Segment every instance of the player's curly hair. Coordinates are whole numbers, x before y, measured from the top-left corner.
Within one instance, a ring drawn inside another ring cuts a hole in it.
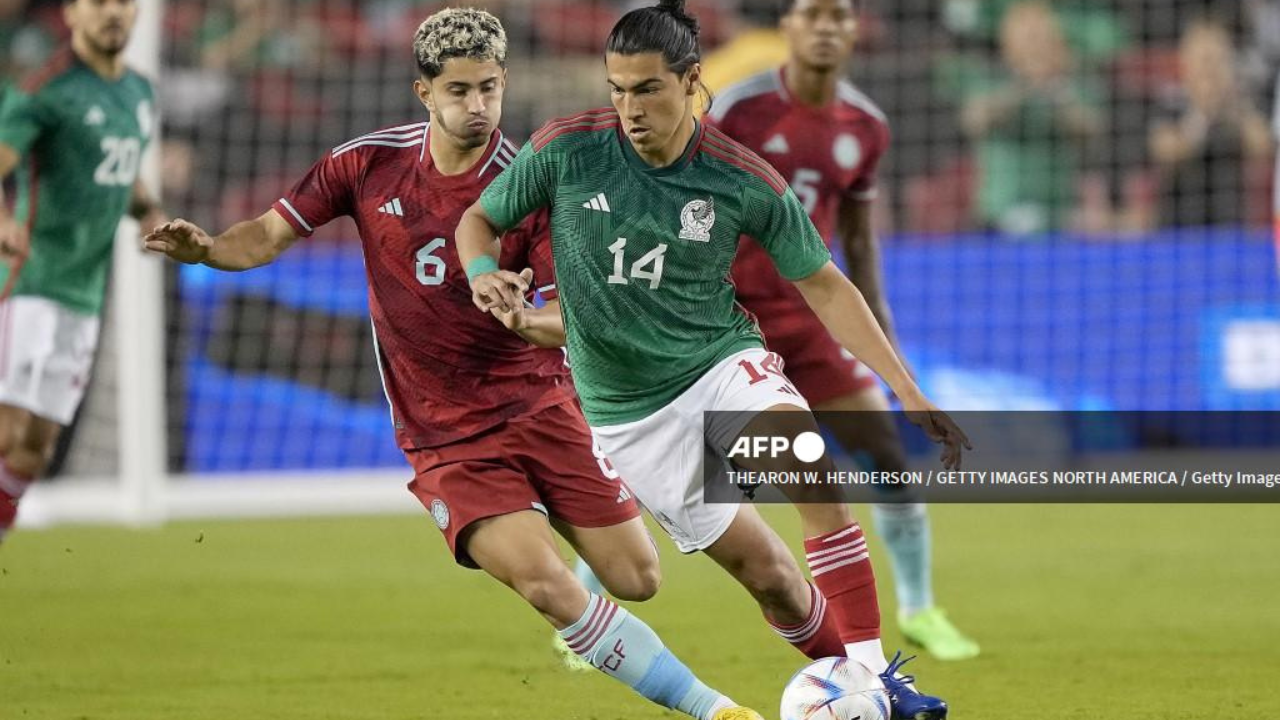
[[[494,61],[506,68],[507,38],[500,21],[493,15],[483,10],[474,8],[447,8],[431,15],[419,26],[415,34],[413,48],[416,62],[421,74],[428,79],[434,79],[443,73],[444,62],[453,58],[467,58],[479,61]]]

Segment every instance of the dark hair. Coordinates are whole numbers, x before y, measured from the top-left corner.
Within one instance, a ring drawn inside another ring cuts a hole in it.
[[[658,5],[636,9],[624,15],[614,26],[606,42],[606,53],[631,55],[655,52],[661,53],[669,70],[681,76],[694,64],[700,62],[701,56],[698,38],[699,28],[697,20],[684,11],[684,0],[660,0]]]

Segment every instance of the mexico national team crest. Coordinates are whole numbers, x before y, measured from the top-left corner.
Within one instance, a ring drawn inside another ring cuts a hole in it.
[[[450,512],[446,504],[441,499],[435,499],[432,503],[430,509],[431,514],[437,525],[442,530],[448,529],[450,520]]]
[[[699,199],[691,201],[684,206],[680,217],[682,228],[679,234],[681,239],[703,242],[708,242],[710,238],[710,230],[714,224],[715,218],[713,199],[709,198],[705,200]]]

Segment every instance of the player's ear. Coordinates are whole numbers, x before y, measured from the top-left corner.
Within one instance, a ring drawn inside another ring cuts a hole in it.
[[[694,63],[686,72],[685,76],[686,88],[686,94],[692,96],[697,94],[701,85],[701,68],[700,63]]]
[[[429,111],[434,112],[433,101],[430,83],[420,77],[414,81],[413,86],[415,94],[419,100]]]

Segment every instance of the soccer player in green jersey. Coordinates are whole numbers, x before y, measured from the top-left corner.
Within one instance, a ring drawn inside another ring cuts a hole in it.
[[[913,421],[944,446],[943,463],[956,467],[967,440],[947,415],[932,405],[907,373],[858,290],[837,267],[794,193],[769,165],[739,143],[695,120],[692,100],[701,91],[697,24],[678,0],[666,1],[628,13],[616,24],[607,42],[605,60],[613,107],[554,121],[540,130],[463,217],[455,233],[459,256],[467,270],[478,309],[508,315],[504,320],[517,331],[526,277],[498,269],[499,234],[539,208],[551,207],[553,250],[561,312],[573,375],[585,414],[602,448],[632,490],[684,552],[704,551],[750,591],[772,624],[799,634],[817,626],[838,634],[848,656],[882,674],[896,717],[930,720],[946,717],[946,703],[916,691],[884,657],[874,579],[861,529],[842,503],[799,504],[808,562],[817,589],[809,586],[785,544],[749,505],[707,504],[702,496],[703,449],[727,450],[745,427],[755,436],[763,428],[817,429],[807,405],[783,374],[777,357],[766,351],[753,321],[736,307],[728,275],[740,234],[754,237],[840,343],[886,380]],[[703,428],[704,410],[736,411],[753,419]],[[813,500],[808,488],[791,491],[793,499]]]
[[[71,30],[71,43],[41,70],[6,93],[0,109],[0,179],[17,170],[17,203],[13,215],[0,202],[0,540],[14,522],[18,502],[33,480],[45,472],[61,428],[70,423],[83,397],[98,338],[101,312],[117,225],[126,212],[141,221],[144,232],[166,220],[137,177],[140,161],[156,127],[151,84],[125,65],[123,55],[138,12],[134,0],[65,0],[64,17]]]

